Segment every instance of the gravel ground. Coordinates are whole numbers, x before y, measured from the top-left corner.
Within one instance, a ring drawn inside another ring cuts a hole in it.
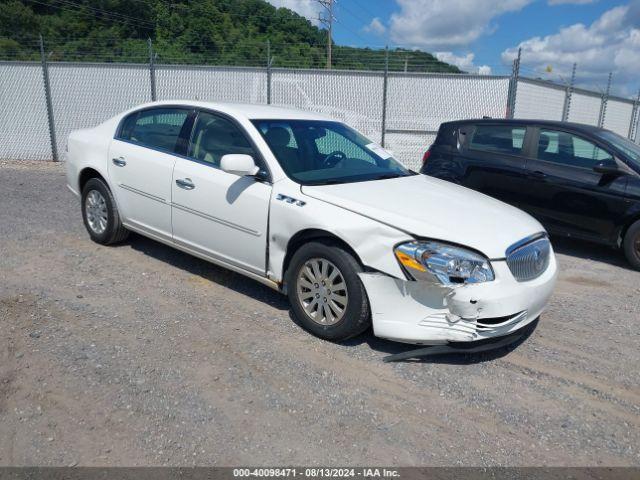
[[[122,246],[104,247],[91,242],[83,229],[78,202],[66,189],[62,165],[13,162],[0,165],[0,465],[364,465],[640,465],[640,328],[640,273],[628,270],[620,253],[577,242],[555,241],[562,273],[549,309],[531,336],[517,347],[480,355],[451,355],[437,359],[384,364],[382,357],[409,348],[366,335],[340,345],[313,338],[292,322],[284,297],[250,280],[134,234]]]

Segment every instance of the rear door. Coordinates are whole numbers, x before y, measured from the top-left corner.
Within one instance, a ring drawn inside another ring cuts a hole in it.
[[[600,161],[614,161],[614,155],[604,146],[582,134],[559,128],[541,127],[534,132],[534,146],[532,158],[527,159],[526,168],[531,187],[526,190],[521,207],[539,220],[552,232],[577,236],[609,243],[614,232],[617,221],[626,208],[625,192],[627,176],[612,177],[595,172],[592,168]]]
[[[515,206],[519,205],[522,190],[526,187],[524,154],[526,149],[527,129],[525,125],[480,123],[475,125],[468,125],[460,128],[460,159],[464,167],[464,172],[461,183],[465,186],[481,192]]]
[[[187,108],[173,107],[153,108],[135,112],[124,119],[109,149],[108,173],[115,188],[114,194],[121,214],[126,224],[143,231],[148,235],[167,240],[171,240],[171,190],[172,174],[176,158],[175,154],[182,128],[186,128],[191,111]]]

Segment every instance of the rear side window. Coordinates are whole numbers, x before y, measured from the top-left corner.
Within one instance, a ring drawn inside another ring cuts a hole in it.
[[[176,108],[155,108],[153,109],[140,111],[130,115],[123,122],[118,137],[119,139],[133,142],[141,145],[172,152],[175,150],[176,144],[182,128],[189,114],[189,110]]]
[[[516,154],[520,154],[523,146],[526,128],[522,127],[518,127],[498,125],[477,125],[469,145],[470,149],[485,151],[495,153]]]

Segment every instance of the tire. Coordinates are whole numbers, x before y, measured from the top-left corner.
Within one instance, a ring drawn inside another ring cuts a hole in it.
[[[111,191],[103,180],[98,178],[92,178],[88,180],[83,188],[81,198],[81,208],[84,225],[93,241],[105,245],[117,243],[126,239],[129,232],[123,225],[113,197]]]
[[[339,341],[348,339],[363,333],[371,324],[369,302],[363,285],[357,274],[364,270],[353,256],[335,243],[315,241],[301,246],[292,257],[287,273],[288,296],[295,319],[308,331],[320,338],[332,341]],[[317,301],[316,313],[314,319],[312,302]]]
[[[640,270],[640,220],[638,220],[629,227],[624,238],[624,251],[627,259],[634,269]]]

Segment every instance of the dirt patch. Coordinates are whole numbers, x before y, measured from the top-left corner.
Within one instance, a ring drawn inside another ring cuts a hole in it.
[[[92,244],[83,228],[77,201],[65,188],[63,165],[0,163],[0,398],[0,465],[347,465],[640,465],[640,380],[637,318],[640,314],[639,274],[616,262],[610,251],[585,254],[586,247],[565,242],[558,257],[561,271],[559,285],[534,334],[515,349],[479,355],[451,355],[435,359],[392,364],[382,363],[382,357],[411,347],[378,339],[369,333],[339,345],[311,337],[291,321],[285,298],[261,285],[137,235],[115,248]]]
[[[612,286],[611,284],[605,281],[600,280],[593,278],[581,276],[569,276],[561,279],[561,281],[576,285],[600,288],[611,288]]]

